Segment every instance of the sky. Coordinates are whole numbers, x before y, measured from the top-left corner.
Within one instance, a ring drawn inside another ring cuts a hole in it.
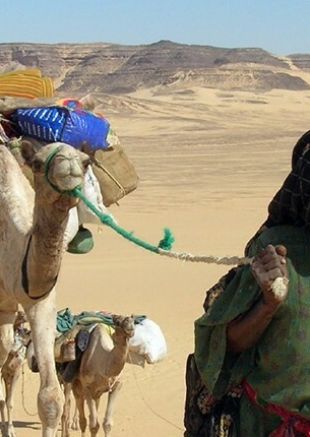
[[[286,55],[296,53],[310,53],[310,33],[309,29],[310,13],[310,0],[102,0],[0,0],[1,21],[0,34],[0,42],[65,43],[81,43],[104,42],[130,45],[150,44],[163,39],[185,44],[207,45],[230,48],[241,47],[259,47],[277,55]]]

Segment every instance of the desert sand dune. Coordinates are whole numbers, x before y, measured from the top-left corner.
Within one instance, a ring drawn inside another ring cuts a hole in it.
[[[117,110],[112,107],[105,110],[129,155],[135,164],[140,177],[140,187],[111,209],[120,224],[140,237],[155,244],[161,239],[163,227],[169,227],[175,234],[175,250],[190,252],[194,254],[242,255],[245,244],[265,218],[268,203],[289,171],[292,147],[303,132],[309,129],[310,92],[277,91],[261,94],[182,87],[163,90],[141,91],[125,97]],[[114,436],[181,437],[182,433],[183,408],[185,392],[184,375],[186,357],[193,349],[193,322],[200,315],[205,292],[228,268],[210,265],[185,263],[160,257],[135,246],[109,229],[99,226],[92,226],[95,236],[95,248],[87,255],[66,254],[58,286],[58,308],[70,307],[75,313],[84,310],[101,309],[125,314],[138,313],[147,315],[161,326],[168,342],[169,354],[165,361],[142,369],[128,365],[125,369],[124,384],[115,416]],[[16,398],[15,420],[18,437],[40,436],[38,416],[28,416],[23,407],[23,401],[29,412],[36,412],[36,392],[38,376],[25,369],[24,388],[20,380]],[[72,432],[72,436],[78,436],[79,432]]]

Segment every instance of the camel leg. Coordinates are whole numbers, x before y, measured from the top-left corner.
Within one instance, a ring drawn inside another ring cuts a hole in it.
[[[116,381],[114,385],[112,390],[108,394],[108,398],[106,410],[104,419],[103,424],[103,428],[105,436],[105,437],[109,437],[113,424],[113,414],[115,410],[115,400],[122,386],[122,382],[120,381]]]
[[[53,289],[48,296],[39,301],[34,301],[24,308],[31,327],[32,338],[40,375],[40,386],[38,396],[38,411],[40,419],[42,423],[42,437],[56,437],[57,428],[63,410],[64,396],[57,378],[54,357],[54,347],[56,324],[55,289]]]
[[[1,436],[5,436],[6,428],[5,410],[5,403],[4,399],[3,402],[1,399],[0,404],[1,422],[0,426],[0,430]]]
[[[0,396],[0,407],[1,421],[0,428],[1,436],[5,436],[6,430],[6,419],[5,410],[6,406],[5,401],[3,395],[2,388],[1,386],[0,391],[1,391]],[[0,384],[2,386],[2,381]]]
[[[81,437],[85,437],[86,436],[85,431],[86,433],[87,422],[85,414],[84,401],[84,395],[83,390],[79,382],[80,381],[77,381],[73,383],[73,391],[77,410],[78,410],[79,421],[79,425],[81,432]]]
[[[91,435],[91,437],[96,437],[99,429],[100,427],[98,420],[98,415],[97,406],[98,404],[91,396],[89,392],[86,397],[87,405],[88,403],[89,413],[89,427]]]
[[[79,425],[81,432],[81,437],[85,437],[86,433],[85,435],[86,430],[87,422],[85,414],[84,403],[84,399],[83,397],[80,397],[76,398],[76,403],[79,414]]]
[[[77,430],[75,431],[79,430],[79,419],[78,410],[76,406],[76,403],[75,405],[74,414],[72,419],[71,428],[73,430]]]
[[[13,313],[1,313],[0,316],[0,374],[3,366],[13,346],[14,342],[14,333],[13,324],[15,319],[16,313],[12,312]],[[5,412],[6,404],[3,391],[3,387],[0,382],[0,401],[1,423],[1,432],[2,436],[7,437],[7,432],[5,420]]]
[[[71,383],[64,383],[64,393],[65,399],[62,417],[61,419],[62,427],[61,433],[61,437],[69,437],[70,435],[70,431],[69,427],[70,421],[71,398],[71,393],[72,387]]]
[[[15,391],[16,385],[17,382],[20,376],[21,367],[18,367],[15,372],[9,379],[10,380],[5,379],[6,399],[7,414],[8,418],[7,425],[7,437],[15,437],[15,433],[12,416],[13,418],[13,406],[14,408],[13,400],[13,396]]]

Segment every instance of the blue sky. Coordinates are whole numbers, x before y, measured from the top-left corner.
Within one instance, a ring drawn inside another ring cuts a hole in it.
[[[182,43],[208,45],[223,47],[261,47],[275,54],[310,53],[310,0],[102,0],[0,0],[1,14],[0,42],[29,42],[44,43],[75,42],[107,42],[125,44],[148,44],[164,39]]]

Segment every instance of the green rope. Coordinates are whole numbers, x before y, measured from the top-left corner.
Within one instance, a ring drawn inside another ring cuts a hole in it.
[[[78,198],[83,201],[88,208],[99,218],[102,223],[110,227],[119,234],[128,240],[141,247],[154,253],[160,253],[160,251],[169,251],[172,247],[175,240],[173,235],[170,229],[166,228],[164,230],[164,236],[157,246],[155,246],[140,239],[134,236],[132,232],[128,232],[117,224],[112,217],[107,214],[105,214],[101,211],[91,202],[86,198],[82,192],[81,187],[77,187],[72,190],[66,191],[62,191],[54,184],[50,181],[49,176],[50,165],[55,157],[62,148],[62,145],[56,148],[48,157],[45,164],[45,177],[47,181],[53,189],[59,193],[70,195]]]
[[[128,240],[141,247],[145,249],[155,253],[159,253],[159,249],[166,250],[166,251],[171,249],[174,242],[174,237],[171,231],[167,228],[164,229],[164,235],[163,239],[159,242],[158,247],[144,241],[133,235],[133,233],[127,231],[121,227],[114,221],[112,217],[108,215],[97,209],[95,205],[86,198],[79,187],[77,187],[70,192],[70,195],[77,197],[82,200],[85,204],[100,220],[104,224],[110,227],[119,234]]]

